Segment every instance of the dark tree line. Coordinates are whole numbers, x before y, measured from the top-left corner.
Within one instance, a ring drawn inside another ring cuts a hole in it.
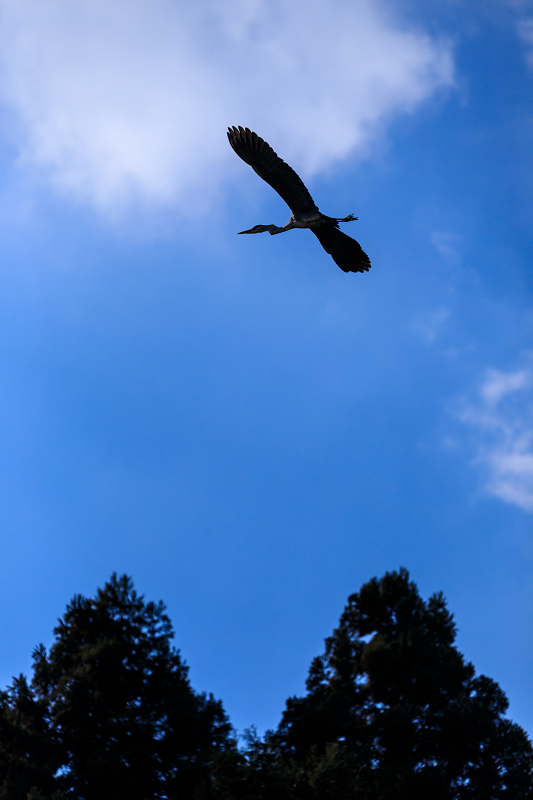
[[[500,687],[488,677],[479,676],[454,646],[456,627],[442,595],[436,594],[425,603],[405,569],[370,581],[349,598],[338,627],[326,641],[325,652],[311,663],[305,696],[289,698],[278,729],[260,738],[251,730],[239,746],[220,701],[192,690],[183,660],[172,644],[173,630],[162,603],[154,604],[137,595],[130,578],[114,576],[92,599],[75,596],[54,631],[55,640],[48,654],[42,646],[35,649],[32,681],[20,676],[0,697],[0,799],[13,800],[197,800],[522,800],[533,797],[533,749],[524,731],[505,717],[508,703]]]

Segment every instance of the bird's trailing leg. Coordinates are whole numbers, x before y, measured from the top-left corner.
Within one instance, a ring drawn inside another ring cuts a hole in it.
[[[349,214],[347,217],[343,218],[333,218],[338,222],[347,222],[359,220],[357,216],[356,218],[353,214]]]

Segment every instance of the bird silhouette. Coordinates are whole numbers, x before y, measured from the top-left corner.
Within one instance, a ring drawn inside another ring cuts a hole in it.
[[[309,228],[315,235],[324,249],[344,272],[367,272],[371,266],[369,258],[356,241],[339,230],[339,223],[353,221],[358,219],[351,214],[343,218],[328,217],[319,211],[304,183],[294,170],[278,156],[266,142],[250,129],[235,126],[228,128],[228,139],[231,146],[238,156],[246,163],[282,197],[292,211],[290,221],[280,228],[274,225],[257,225],[250,229],[238,233],[249,234],[268,232],[272,235],[284,232],[294,228]]]

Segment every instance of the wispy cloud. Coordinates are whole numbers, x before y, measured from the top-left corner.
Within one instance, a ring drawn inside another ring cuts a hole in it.
[[[438,253],[451,265],[455,266],[461,263],[460,247],[462,240],[458,234],[451,232],[442,232],[434,231],[431,236],[431,240]]]
[[[475,461],[484,470],[486,477],[486,488],[489,493],[528,512],[533,512],[533,371],[530,367],[512,372],[504,372],[489,369],[474,402],[465,402],[459,416],[462,422],[471,426],[474,432],[474,443],[477,453]]]
[[[189,4],[161,0],[0,0],[0,101],[13,112],[13,134],[20,149],[22,163],[47,170],[53,182],[102,207],[119,204],[136,195],[147,201],[190,203],[193,196],[215,191],[228,172],[231,155],[224,139],[227,124],[243,124],[255,128],[308,176],[363,147],[392,115],[413,111],[439,88],[453,84],[453,62],[449,44],[400,23],[389,7],[376,0],[291,0],[202,0]]]
[[[533,68],[533,19],[529,18],[530,19],[522,19],[518,24],[518,32],[520,37],[527,47],[526,54],[526,59],[529,66]]]

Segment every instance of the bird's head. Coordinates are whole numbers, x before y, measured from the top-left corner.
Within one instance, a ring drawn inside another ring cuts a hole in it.
[[[241,234],[252,234],[264,232],[270,232],[273,230],[277,230],[276,226],[272,225],[257,225],[250,229],[238,233]]]

